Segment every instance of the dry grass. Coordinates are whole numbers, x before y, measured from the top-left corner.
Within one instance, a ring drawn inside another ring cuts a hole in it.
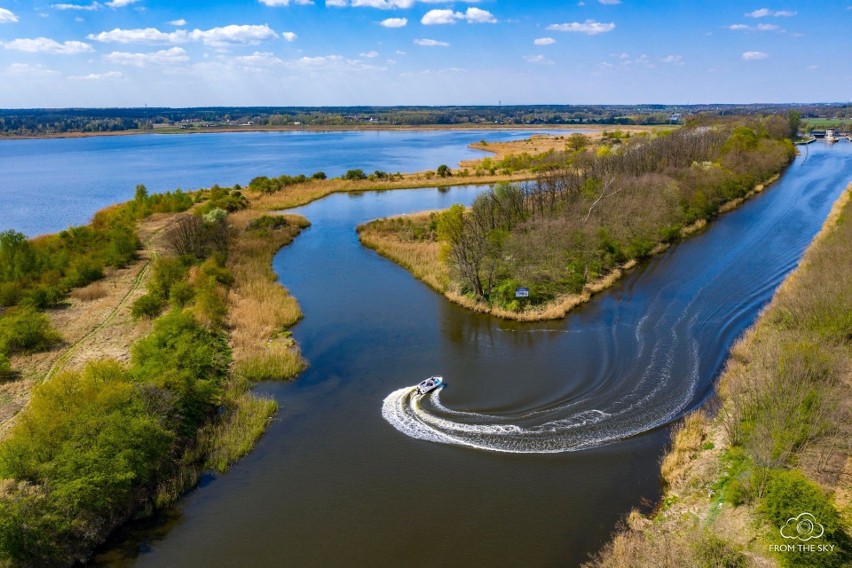
[[[308,223],[305,219],[297,216],[287,216],[288,226],[277,230],[251,231],[246,229],[249,222],[261,216],[262,212],[247,210],[229,216],[235,233],[230,249],[228,266],[235,280],[229,299],[229,320],[234,361],[237,372],[254,381],[290,378],[302,370],[306,364],[299,354],[298,348],[285,332],[303,316],[298,303],[279,282],[271,267],[272,258],[280,248],[290,243]]]
[[[686,416],[682,422],[677,426],[674,436],[674,440],[671,450],[664,458],[661,465],[661,474],[664,481],[670,486],[675,484],[684,478],[686,473],[685,468],[695,457],[706,437],[706,431],[708,427],[708,420],[706,414],[700,410]]]
[[[102,282],[98,281],[81,288],[73,290],[70,294],[71,297],[82,302],[91,302],[106,297],[108,293],[106,285]]]
[[[450,279],[445,263],[441,262],[439,256],[439,242],[432,240],[414,240],[409,238],[392,223],[389,225],[381,219],[358,227],[358,234],[361,243],[412,272],[415,277],[441,293],[446,293]],[[424,226],[430,221],[431,211],[393,218],[403,220],[408,224],[415,226]]]

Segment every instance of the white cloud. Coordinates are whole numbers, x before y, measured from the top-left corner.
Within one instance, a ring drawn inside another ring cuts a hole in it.
[[[267,24],[262,25],[231,25],[204,30],[196,29],[190,32],[183,30],[177,30],[173,32],[163,32],[155,28],[133,29],[121,29],[117,28],[108,32],[87,35],[87,39],[107,43],[168,43],[173,44],[191,41],[199,41],[207,45],[220,47],[233,44],[254,45],[266,40],[279,37]],[[286,32],[285,39],[292,42],[289,35],[293,32]]]
[[[490,12],[474,7],[469,7],[465,13],[464,19],[466,19],[468,23],[497,23],[497,19]]]
[[[763,60],[768,58],[769,54],[759,51],[747,51],[742,54],[742,59],[746,61],[750,61]]]
[[[751,26],[743,24],[732,24],[726,28],[733,31],[774,31],[779,30],[784,31],[778,25],[762,23],[755,26]]]
[[[433,25],[452,24],[456,22],[457,18],[462,16],[461,13],[456,13],[449,9],[433,9],[428,12],[422,17],[421,22],[424,25]]]
[[[380,25],[387,28],[396,28],[405,27],[408,22],[407,18],[388,18],[380,22]]]
[[[282,32],[281,35],[286,41],[291,42],[295,41],[298,37],[296,33],[292,32]]]
[[[6,42],[0,42],[4,48],[14,50],[30,53],[48,53],[70,55],[92,52],[93,48],[87,43],[76,41],[68,41],[60,43],[50,38],[41,37],[32,39],[17,39]]]
[[[32,65],[21,63],[12,63],[7,69],[7,73],[11,75],[27,76],[32,77],[51,77],[61,75],[58,71],[46,68],[41,65]]]
[[[680,55],[668,55],[660,60],[661,62],[670,64],[679,65],[684,65],[683,57]]]
[[[534,45],[542,46],[547,45],[551,45],[556,43],[556,39],[549,37],[541,37],[543,38],[538,38],[533,41]]]
[[[162,32],[155,28],[133,29],[124,29],[116,28],[110,31],[87,35],[87,39],[107,43],[178,43],[187,41],[187,32],[184,30],[178,30],[174,32]]]
[[[235,58],[235,61],[241,64],[257,67],[258,66],[272,66],[281,64],[285,62],[270,52],[256,52],[247,56],[239,56]]]
[[[118,8],[125,7],[134,3],[138,2],[140,0],[110,0],[112,1],[106,2],[106,6],[113,8]]]
[[[358,55],[361,57],[370,58],[374,58],[378,56],[379,54],[377,51],[373,50],[367,52],[363,52]]]
[[[549,25],[546,29],[554,31],[567,32],[584,33],[588,35],[595,35],[612,31],[616,27],[614,23],[603,23],[591,20],[587,20],[583,23],[577,22]]]
[[[465,20],[469,23],[496,23],[497,19],[490,12],[474,7],[470,7],[464,12],[455,12],[451,9],[434,9],[429,11],[422,17],[421,22],[424,25],[436,25],[453,24],[457,21],[461,20]]]
[[[179,19],[167,22],[168,24],[173,26],[182,27],[186,25],[187,21],[186,20],[181,18],[182,19]]]
[[[446,4],[448,0],[326,0],[324,4],[328,7],[366,7],[386,10],[395,9],[407,9],[411,8],[415,5],[415,1],[426,4]],[[464,3],[477,3],[481,0],[459,0]]]
[[[141,67],[151,64],[158,65],[171,65],[188,62],[189,57],[184,49],[179,47],[175,47],[170,49],[146,53],[112,52],[104,57],[111,63]]]
[[[0,24],[5,23],[16,23],[20,20],[13,12],[9,10],[4,8],[0,8]]]
[[[432,39],[415,39],[414,43],[421,46],[430,47],[436,47],[438,46],[443,47],[447,47],[450,45],[449,43]]]
[[[284,6],[288,6],[290,4],[290,0],[258,0],[261,4],[272,7]],[[311,0],[293,0],[294,5],[312,5],[315,3]]]
[[[68,79],[73,80],[81,80],[88,81],[110,79],[115,79],[120,78],[124,75],[118,71],[110,71],[105,73],[93,73],[83,76],[69,76]]]
[[[538,54],[540,55],[528,55],[523,57],[524,60],[531,63],[551,63],[545,56]]]
[[[190,39],[200,41],[206,45],[215,46],[222,46],[232,44],[255,45],[265,40],[277,38],[279,36],[267,25],[231,25],[213,28],[204,31],[197,29],[193,30],[189,35]]]
[[[745,14],[746,17],[758,18],[767,17],[790,17],[795,16],[798,12],[785,10],[773,11],[766,8],[761,8]]]
[[[54,4],[50,6],[53,8],[59,10],[93,11],[98,10],[101,6],[96,2],[92,2],[91,4],[85,5],[74,4],[64,3]]]

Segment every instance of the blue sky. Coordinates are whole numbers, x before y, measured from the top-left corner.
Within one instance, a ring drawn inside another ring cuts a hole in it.
[[[712,103],[850,101],[852,91],[852,0],[764,1],[585,0],[581,1],[433,0],[0,0],[0,107],[270,105],[414,105],[479,104]]]

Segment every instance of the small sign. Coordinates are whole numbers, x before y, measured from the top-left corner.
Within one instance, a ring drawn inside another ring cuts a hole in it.
[[[516,288],[515,295],[516,298],[525,298],[529,297],[529,289],[527,288]]]

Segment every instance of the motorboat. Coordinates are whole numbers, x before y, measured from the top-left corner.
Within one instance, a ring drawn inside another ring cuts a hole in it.
[[[417,394],[423,395],[436,389],[443,384],[443,378],[440,376],[432,376],[422,381],[417,385],[416,390]]]

